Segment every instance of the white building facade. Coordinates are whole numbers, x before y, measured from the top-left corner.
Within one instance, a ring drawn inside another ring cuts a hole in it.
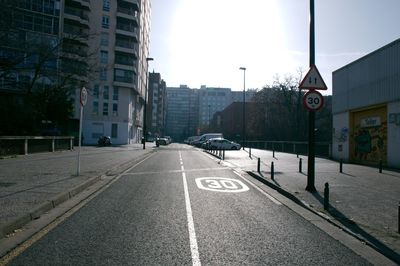
[[[90,1],[89,24],[90,33],[88,42],[91,65],[95,66],[87,87],[89,93],[88,102],[84,108],[83,131],[83,144],[96,144],[99,136],[110,136],[113,144],[127,144],[140,142],[143,135],[143,127],[145,95],[147,84],[150,20],[150,14],[151,8],[149,0],[105,0],[101,1]],[[76,2],[88,2],[84,0]]]
[[[332,153],[334,158],[356,163],[371,165],[377,165],[381,159],[384,166],[400,168],[400,39],[397,40],[347,65],[333,72],[333,101],[332,105],[333,121]]]

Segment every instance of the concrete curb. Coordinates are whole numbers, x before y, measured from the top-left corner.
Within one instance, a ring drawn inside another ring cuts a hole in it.
[[[0,230],[0,239],[3,238],[19,229],[33,220],[38,219],[45,213],[56,207],[80,193],[100,180],[106,175],[113,173],[117,168],[121,168],[120,172],[127,170],[131,165],[140,160],[148,154],[154,151],[149,151],[151,152],[146,153],[131,161],[122,163],[106,171],[102,174],[98,176],[93,177],[87,180],[81,184],[76,186],[70,190],[66,192],[61,193],[55,197],[42,204],[29,213],[22,215],[10,222],[5,224]]]
[[[273,189],[294,202],[300,206],[310,211],[328,222],[333,225],[360,241],[367,245],[394,262],[398,264],[398,258],[395,258],[380,249],[365,239],[361,237],[354,233],[349,229],[336,222],[334,218],[314,210],[294,195],[280,187],[270,182],[257,172],[249,171],[245,171],[252,177]]]

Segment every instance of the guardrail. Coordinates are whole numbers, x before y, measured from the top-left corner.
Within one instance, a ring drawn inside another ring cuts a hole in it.
[[[0,156],[9,155],[15,155],[22,154],[26,155],[30,153],[43,152],[53,152],[57,150],[72,150],[74,143],[74,137],[70,136],[7,136],[0,136]]]
[[[308,142],[284,141],[245,141],[245,147],[251,148],[255,148],[274,151],[281,152],[306,155],[308,152]],[[315,155],[330,158],[332,157],[332,148],[331,143],[327,142],[315,142]]]

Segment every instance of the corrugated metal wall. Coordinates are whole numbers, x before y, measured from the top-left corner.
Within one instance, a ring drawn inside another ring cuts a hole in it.
[[[400,100],[400,39],[397,40],[337,70],[333,74],[333,99],[332,108],[333,114],[335,114],[367,106]]]

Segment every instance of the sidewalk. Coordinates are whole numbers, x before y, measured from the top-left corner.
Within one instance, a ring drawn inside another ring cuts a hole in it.
[[[252,149],[250,158],[248,149],[239,151],[228,151],[225,155],[225,164],[240,168],[276,190],[314,212],[318,213],[342,228],[350,230],[352,234],[376,248],[387,256],[400,262],[400,233],[398,232],[400,191],[400,172],[388,171],[384,169],[381,174],[377,168],[350,164],[343,164],[343,173],[339,173],[339,163],[328,159],[316,158],[315,163],[315,187],[318,192],[312,193],[305,190],[307,183],[307,156],[297,156],[293,154],[275,152],[275,159],[271,151]],[[324,210],[324,188],[327,181],[329,185],[329,192],[330,204],[329,211]],[[274,180],[271,179],[271,162],[274,162]],[[261,161],[260,173],[257,172],[257,163],[259,157]],[[299,162],[302,158],[302,173],[299,172]]]
[[[72,197],[98,181],[105,175],[113,176],[124,171],[135,162],[153,150],[153,144],[149,143],[144,151],[141,144],[135,144],[112,147],[100,147],[83,146],[81,152],[81,160],[80,175],[77,177],[77,149],[70,151],[63,151],[51,153],[39,153],[0,160],[0,239],[34,219]]]

